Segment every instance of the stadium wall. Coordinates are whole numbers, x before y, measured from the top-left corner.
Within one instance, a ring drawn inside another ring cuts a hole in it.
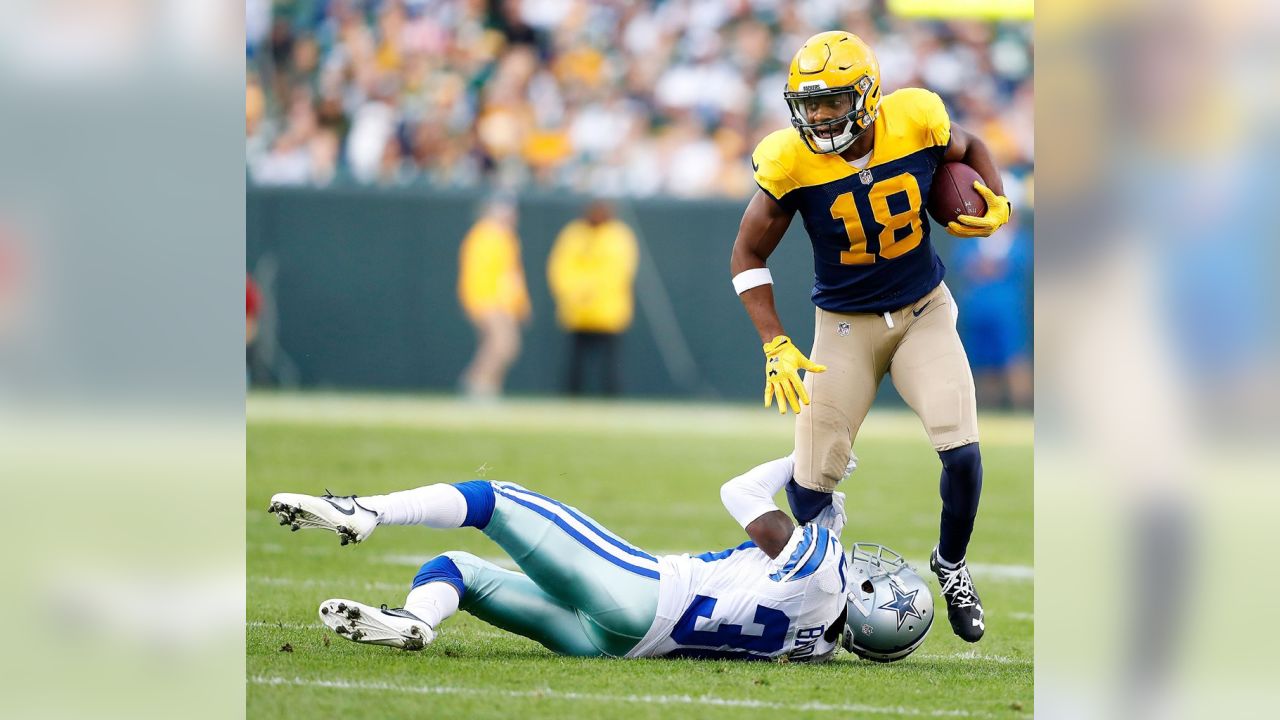
[[[255,374],[264,383],[311,388],[452,391],[475,346],[475,336],[459,305],[456,293],[459,245],[484,197],[476,192],[414,189],[256,189],[247,192],[247,257],[250,271],[261,285],[267,303],[263,323],[265,370]],[[744,205],[741,201],[618,200],[617,212],[635,231],[642,246],[635,321],[623,340],[623,391],[630,396],[760,400],[762,359],[756,334],[730,285],[728,258]],[[508,393],[555,394],[563,388],[568,340],[556,324],[546,278],[546,261],[557,232],[583,209],[582,197],[546,194],[521,196],[519,229],[534,318],[523,333],[523,349],[508,377]],[[813,267],[808,240],[797,220],[770,261],[780,316],[799,347],[810,347],[814,311],[809,299]],[[887,379],[881,402],[900,402]]]

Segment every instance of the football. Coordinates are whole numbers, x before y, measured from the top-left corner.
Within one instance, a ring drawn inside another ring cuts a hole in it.
[[[938,223],[944,226],[953,221],[960,215],[983,216],[987,211],[985,199],[973,188],[973,183],[982,179],[974,169],[962,163],[952,162],[941,165],[934,175],[928,201],[928,213]]]

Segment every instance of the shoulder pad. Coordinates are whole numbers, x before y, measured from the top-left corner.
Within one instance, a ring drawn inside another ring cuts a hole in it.
[[[881,112],[886,114],[886,122],[891,125],[893,134],[901,133],[928,146],[946,146],[950,139],[950,121],[944,104],[938,94],[922,88],[904,88],[885,96],[881,105]]]
[[[842,551],[839,541],[828,529],[811,523],[801,527],[796,528],[789,542],[772,562],[770,579],[776,582],[787,582],[807,579],[815,573],[829,560],[838,561]]]
[[[764,138],[757,146],[752,155],[752,166],[756,183],[773,197],[778,200],[798,186],[791,173],[796,157],[796,143],[801,141],[796,131],[792,128],[785,128],[774,132]]]

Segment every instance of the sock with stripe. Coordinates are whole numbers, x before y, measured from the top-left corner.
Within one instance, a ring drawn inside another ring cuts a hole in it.
[[[359,498],[360,504],[377,512],[379,525],[420,525],[440,529],[459,528],[465,526],[483,528],[488,522],[493,510],[494,500],[492,486],[483,480],[454,484],[435,484],[390,494],[364,497]]]

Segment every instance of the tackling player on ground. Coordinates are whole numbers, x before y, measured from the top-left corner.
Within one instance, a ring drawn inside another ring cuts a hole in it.
[[[947,226],[952,235],[988,236],[1008,221],[1010,210],[999,173],[984,143],[951,121],[939,96],[926,90],[909,87],[881,97],[879,67],[871,48],[847,32],[824,32],[808,39],[792,60],[785,94],[794,127],[771,133],[754,150],[752,161],[758,188],[744,215],[730,261],[734,285],[764,344],[766,375],[765,402],[796,413],[794,480],[786,486],[796,520],[805,522],[826,507],[852,453],[852,444],[886,372],[919,418],[942,462],[940,540],[930,559],[943,591],[952,628],[964,641],[977,642],[985,631],[983,610],[964,561],[981,493],[982,471],[972,373],[955,327],[956,307],[943,281],[944,268],[932,246],[924,206],[935,170],[942,162],[964,162],[985,180],[974,187],[988,203],[985,217],[963,215]],[[817,307],[814,345],[808,359],[788,338],[776,313],[767,260],[798,212],[813,244],[816,280],[811,298]],[[808,371],[802,384],[798,370]]]
[[[814,521],[799,527],[771,499],[793,475],[791,457],[764,464],[724,484],[721,495],[726,507],[751,538],[733,549],[697,555],[654,556],[620,538],[577,509],[514,484],[483,481],[433,485],[385,495],[356,498],[283,493],[273,496],[269,510],[294,529],[315,528],[336,531],[343,543],[364,541],[379,525],[421,525],[434,528],[476,527],[501,547],[523,572],[512,572],[465,552],[447,552],[423,564],[401,609],[377,608],[350,600],[326,600],[318,609],[323,623],[351,641],[419,650],[434,639],[441,622],[462,609],[493,625],[530,638],[559,654],[582,656],[827,660],[839,645],[870,660],[900,660],[920,645],[932,622],[933,606],[926,584],[898,558],[879,546],[856,546],[851,559],[845,556],[838,536],[844,523],[842,503],[829,504]]]

